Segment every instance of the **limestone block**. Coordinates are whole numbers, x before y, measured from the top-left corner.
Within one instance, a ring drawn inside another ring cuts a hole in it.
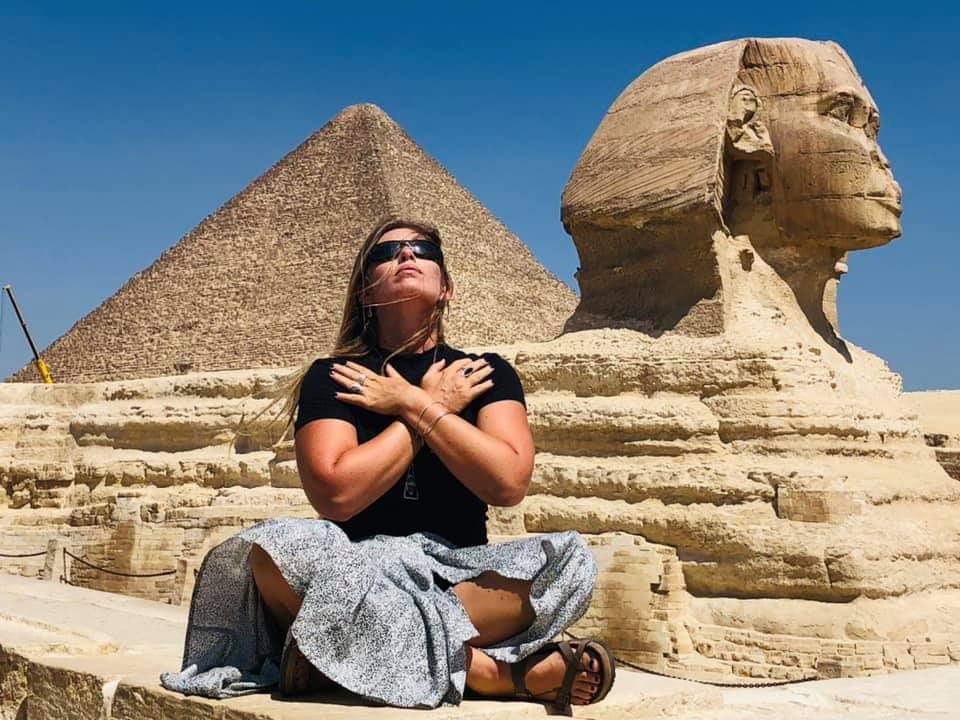
[[[864,511],[865,501],[858,493],[843,489],[842,481],[831,486],[818,483],[820,487],[801,481],[778,485],[776,499],[777,516],[784,519],[807,522],[839,522],[853,515],[859,515]]]
[[[621,396],[615,399],[602,397],[582,398],[557,394],[531,394],[527,399],[530,422],[538,450],[573,455],[591,454],[608,455],[678,455],[683,453],[712,452],[716,445],[717,422],[712,414],[699,402],[688,398],[659,395],[652,398],[640,395]]]

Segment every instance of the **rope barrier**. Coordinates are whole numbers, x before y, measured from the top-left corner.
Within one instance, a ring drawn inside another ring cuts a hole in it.
[[[0,558],[29,558],[42,556],[46,555],[46,550],[35,552],[36,553],[14,554],[0,553]]]
[[[128,577],[149,578],[175,575],[177,571],[173,570],[155,573],[139,574],[122,572],[101,567],[89,562],[82,558],[77,556],[70,552],[65,548],[63,548],[65,567],[66,565],[66,556],[82,564],[95,570],[116,576]],[[71,581],[67,580],[68,584]]]
[[[746,679],[742,680],[704,679],[696,679],[680,674],[671,674],[635,664],[614,655],[616,663],[641,672],[652,674],[673,679],[685,680],[713,686],[735,688],[764,687],[770,687],[808,682],[818,678],[812,677],[790,680],[758,680]],[[574,640],[581,640],[586,639],[577,636],[567,630],[563,630],[560,634],[565,635]]]

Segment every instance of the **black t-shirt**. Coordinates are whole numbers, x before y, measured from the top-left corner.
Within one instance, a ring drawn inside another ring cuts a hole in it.
[[[377,534],[400,536],[421,532],[434,533],[460,547],[486,544],[486,505],[455,477],[426,444],[414,459],[412,467],[383,495],[348,521],[337,523],[353,541]],[[333,362],[345,363],[347,359],[326,358],[315,361],[306,374],[301,387],[295,431],[315,419],[332,418],[348,421],[356,427],[358,443],[366,442],[387,428],[397,418],[378,414],[338,400],[333,394],[347,390],[329,376]],[[479,409],[500,400],[515,400],[525,404],[523,389],[516,371],[504,358],[495,353],[471,354],[441,344],[437,349],[436,360],[447,359],[446,367],[459,358],[485,358],[493,369],[493,387],[472,401],[459,415],[476,426]],[[434,359],[434,348],[423,353],[395,355],[389,363],[409,382],[417,386]],[[349,359],[379,373],[382,361],[389,353],[381,349],[364,357]]]

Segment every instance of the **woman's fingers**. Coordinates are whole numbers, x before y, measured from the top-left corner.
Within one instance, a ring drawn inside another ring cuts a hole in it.
[[[336,381],[343,385],[348,387],[356,382],[354,378],[341,372],[341,371],[335,369],[331,371],[330,376]]]
[[[346,361],[345,365],[352,370],[366,375],[377,374],[368,368],[352,361]]]
[[[335,398],[346,403],[362,407],[366,407],[368,403],[366,398],[361,394],[346,392],[338,392],[334,394]]]
[[[471,362],[470,358],[462,358],[451,362],[444,372],[453,372],[457,371],[463,367]]]
[[[446,361],[445,359],[442,359],[430,365],[425,375],[438,374],[440,373]]]
[[[472,375],[482,368],[488,366],[488,362],[483,358],[475,360],[468,358],[462,358],[450,364],[444,371],[445,375],[446,373],[468,377]],[[468,375],[463,375],[464,371],[469,367]]]
[[[333,363],[331,373],[338,373],[342,376],[354,381],[362,375],[367,378],[379,375],[367,368],[349,362],[345,364]]]
[[[482,367],[470,375],[468,377],[471,382],[476,382],[483,379],[489,377],[494,371],[494,367],[487,365]]]
[[[474,386],[468,390],[468,397],[473,398],[477,397],[493,387],[494,384],[492,380],[488,380],[484,382]]]

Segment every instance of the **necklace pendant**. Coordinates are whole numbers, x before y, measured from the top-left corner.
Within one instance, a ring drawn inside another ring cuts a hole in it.
[[[407,472],[403,487],[402,497],[406,500],[418,501],[420,498],[419,489],[416,483],[412,465]]]

